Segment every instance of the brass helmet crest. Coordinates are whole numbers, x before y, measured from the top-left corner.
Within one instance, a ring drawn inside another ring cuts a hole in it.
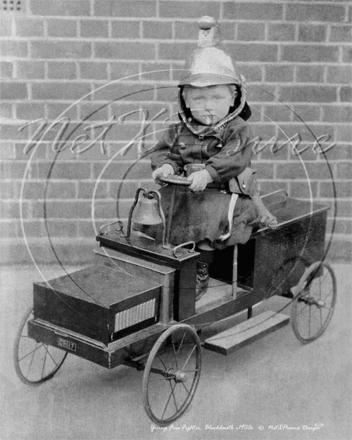
[[[179,86],[190,85],[196,87],[205,87],[213,85],[226,84],[233,84],[242,85],[242,77],[237,73],[230,55],[221,47],[221,39],[219,26],[214,18],[206,16],[199,18],[198,25],[199,29],[198,46],[192,53],[190,58],[186,64],[187,71],[184,77],[179,81]]]

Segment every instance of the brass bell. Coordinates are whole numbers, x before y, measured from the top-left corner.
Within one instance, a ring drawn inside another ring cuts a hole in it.
[[[135,199],[129,213],[128,220],[126,238],[129,238],[131,234],[132,216],[135,227],[137,224],[144,225],[157,225],[162,224],[162,243],[163,247],[167,248],[166,237],[166,228],[165,217],[161,205],[161,197],[159,191],[147,191],[143,188],[138,188],[135,195]],[[136,209],[135,216],[134,213],[135,208]],[[133,227],[138,231],[138,228]]]
[[[134,216],[134,222],[143,225],[155,225],[163,223],[163,221],[160,215],[158,207],[159,204],[157,199],[152,195],[154,194],[144,193],[142,197],[139,200],[136,208],[136,212]]]

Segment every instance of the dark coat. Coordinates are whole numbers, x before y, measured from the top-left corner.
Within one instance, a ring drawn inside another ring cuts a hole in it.
[[[171,125],[157,145],[151,159],[151,164],[153,170],[164,164],[170,164],[178,175],[182,174],[184,165],[194,163],[203,163],[215,182],[208,185],[204,192],[194,193],[183,187],[177,187],[175,206],[172,219],[170,242],[175,245],[191,240],[197,243],[205,239],[209,240],[215,248],[221,248],[238,243],[245,243],[251,235],[252,227],[248,224],[256,219],[256,212],[250,197],[240,196],[237,202],[234,214],[233,232],[230,238],[221,244],[216,241],[219,236],[228,231],[228,210],[231,194],[228,189],[228,181],[239,174],[247,167],[251,165],[252,151],[251,141],[252,137],[249,125],[241,117],[237,117],[216,133],[211,127],[199,125],[194,122],[187,121]],[[169,215],[169,206],[171,198],[172,185],[160,189],[163,210],[167,219]]]
[[[231,178],[235,177],[243,171],[246,167],[250,166],[252,155],[252,149],[249,142],[252,138],[251,130],[248,124],[239,117],[237,117],[218,133],[211,130],[201,130],[199,125],[191,123],[187,126],[181,122],[177,124],[171,125],[163,137],[158,143],[156,147],[156,151],[151,158],[152,169],[157,168],[166,163],[172,164],[176,174],[182,174],[184,165],[192,163],[204,163],[207,170],[210,174],[216,184],[226,184]]]

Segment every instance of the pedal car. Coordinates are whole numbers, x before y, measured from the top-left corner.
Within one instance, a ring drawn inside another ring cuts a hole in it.
[[[138,189],[126,226],[120,221],[102,226],[96,238],[100,245],[96,252],[94,265],[49,281],[33,283],[33,301],[19,326],[14,349],[14,365],[20,379],[28,385],[37,385],[53,377],[60,368],[69,353],[86,359],[109,369],[124,365],[143,371],[143,404],[147,415],[156,425],[167,426],[181,416],[189,407],[199,383],[202,366],[202,348],[227,355],[241,346],[291,322],[295,334],[302,343],[308,343],[322,335],[331,320],[336,300],[336,282],[334,272],[325,261],[324,241],[328,208],[317,204],[289,198],[283,190],[262,196],[263,200],[279,221],[275,229],[263,228],[254,232],[247,244],[217,251],[211,270],[210,286],[207,293],[196,302],[196,265],[199,255],[195,250],[193,242],[174,247],[169,244],[167,226],[161,212],[158,192]],[[132,226],[139,204],[143,201],[151,206],[164,232],[160,243],[134,233]],[[268,311],[253,317],[252,307],[274,295],[285,296],[292,305],[290,318],[286,314]],[[202,330],[211,324],[245,311],[248,319],[234,327],[209,338],[202,338]]]

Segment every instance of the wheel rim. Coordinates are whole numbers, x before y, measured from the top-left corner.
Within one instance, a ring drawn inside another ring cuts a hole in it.
[[[318,262],[310,266],[302,277],[299,284],[299,291],[292,305],[291,316],[291,321],[294,333],[299,340],[303,343],[307,343],[313,341],[323,334],[331,320],[335,306],[336,300],[336,279],[333,271],[331,267],[325,263]]]
[[[199,339],[193,328],[187,325],[180,324],[171,327],[160,336],[149,355],[146,365],[143,380],[143,402],[145,410],[148,416],[152,421],[160,426],[166,426],[174,421],[182,415],[188,408],[193,398],[199,381],[201,369],[201,347]]]
[[[53,377],[62,365],[67,355],[67,352],[40,342],[38,342],[28,336],[27,324],[33,317],[33,308],[29,307],[21,322],[16,336],[14,350],[14,364],[16,373],[22,382],[31,385],[37,385]]]

